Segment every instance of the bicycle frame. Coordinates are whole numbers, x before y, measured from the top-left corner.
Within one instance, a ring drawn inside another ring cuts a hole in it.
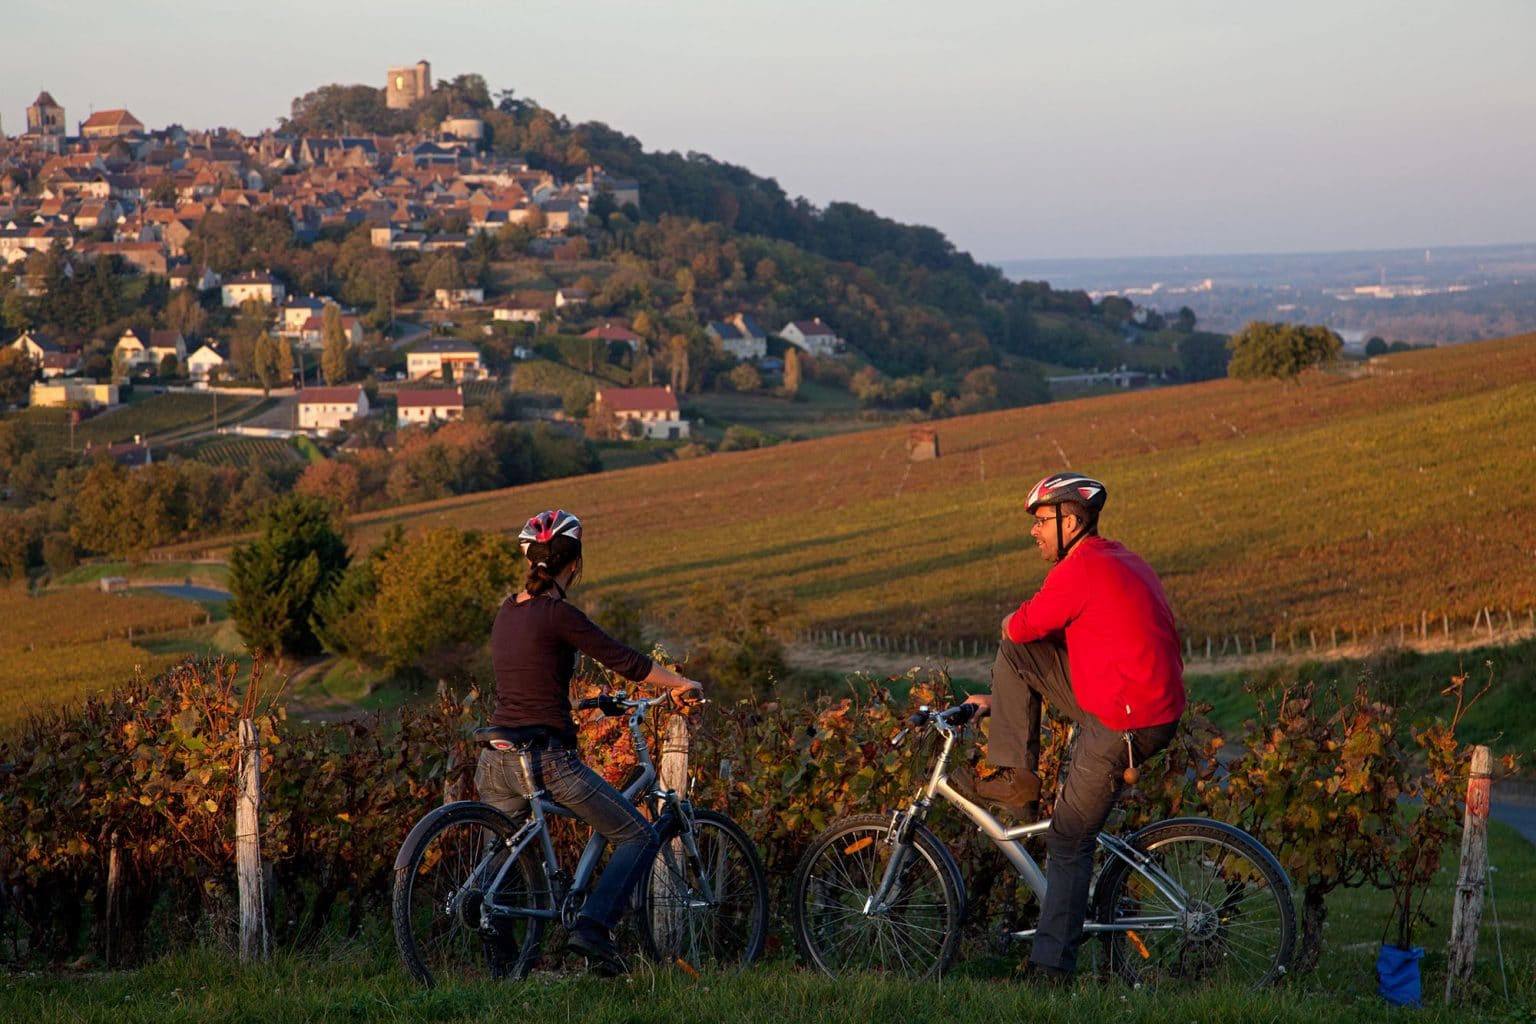
[[[865,914],[884,913],[911,848],[907,842],[910,826],[923,823],[938,796],[952,804],[990,840],[1039,900],[1043,901],[1047,886],[1046,875],[1022,842],[1047,831],[1052,821],[1048,819],[1005,828],[992,814],[957,791],[948,781],[948,770],[962,727],[951,724],[942,713],[933,713],[924,708],[920,711],[930,716],[928,722],[944,739],[928,779],[907,809],[894,812],[889,836],[896,847],[876,890],[865,903]],[[1119,838],[1100,831],[1098,838],[1099,849],[1129,864],[1175,906],[1186,906],[1189,897],[1180,885],[1149,858]],[[1119,919],[1113,923],[1084,922],[1085,933],[1176,929],[1183,926],[1179,918],[1171,915]],[[1035,928],[1007,933],[1009,938],[1021,940],[1034,939]],[[899,743],[905,732],[893,742]]]
[[[497,893],[506,876],[531,844],[538,842],[544,876],[550,887],[550,907],[542,910],[506,907],[488,898],[482,906],[482,914],[494,917],[531,917],[571,924],[594,878],[606,840],[594,830],[582,850],[573,873],[569,877],[563,872],[549,825],[550,816],[579,818],[574,811],[548,798],[546,791],[535,785],[532,751],[526,747],[518,749],[522,779],[531,795],[529,799],[529,819],[503,844],[508,853],[490,885],[483,888],[484,893]],[[648,801],[657,820],[668,810],[681,822],[680,833],[689,857],[699,859],[692,821],[691,807],[675,789],[656,787],[659,775],[640,727],[650,707],[667,699],[666,695],[628,700],[621,693],[614,697],[628,708],[627,723],[641,772],[621,793],[630,802]],[[460,889],[472,890],[484,871],[501,852],[493,848]],[[713,903],[716,895],[708,889],[708,878],[699,879],[703,898]]]

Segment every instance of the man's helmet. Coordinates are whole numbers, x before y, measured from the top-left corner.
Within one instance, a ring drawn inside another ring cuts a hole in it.
[[[1104,508],[1107,496],[1105,486],[1099,481],[1071,472],[1060,472],[1048,476],[1038,482],[1029,493],[1026,504],[1027,511],[1032,514],[1042,505],[1057,505],[1067,501],[1078,502],[1093,514]]]
[[[541,513],[528,520],[519,535],[521,549],[525,556],[531,543],[548,543],[556,537],[564,536],[579,542],[581,538],[581,522],[575,515],[558,509]]]

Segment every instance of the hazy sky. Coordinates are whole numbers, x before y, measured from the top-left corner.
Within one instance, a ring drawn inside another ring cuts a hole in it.
[[[76,124],[94,109],[125,107],[151,127],[231,125],[250,132],[274,125],[298,95],[330,82],[383,84],[387,67],[429,60],[435,80],[471,71],[576,120],[601,120],[656,149],[695,150],[747,167],[818,204],[848,199],[902,221],[931,224],[983,260],[1410,247],[1536,241],[1536,57],[1536,4],[1526,0],[788,0],[590,0],[580,2],[245,0],[5,0],[0,20],[0,124],[12,135],[24,129],[24,108],[46,87]]]

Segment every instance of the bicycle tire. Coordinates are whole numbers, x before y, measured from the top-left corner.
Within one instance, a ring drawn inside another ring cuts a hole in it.
[[[484,886],[491,883],[504,862],[504,851],[487,861],[486,852],[505,844],[518,827],[512,819],[484,803],[464,802],[439,809],[412,832],[397,860],[392,899],[393,928],[404,965],[413,978],[429,987],[442,980],[525,977],[537,958],[546,921],[533,917],[503,917],[488,928],[482,925],[480,911],[485,899]],[[495,898],[500,905],[528,910],[545,910],[549,905],[548,885],[535,852],[524,845]]]
[[[647,956],[658,962],[684,964],[691,969],[735,970],[750,964],[762,954],[768,930],[768,892],[766,874],[755,844],[734,821],[724,814],[702,809],[693,811],[693,835],[699,856],[695,861],[682,838],[684,822],[670,815],[657,824],[660,844],[648,877],[639,890],[638,931]]]
[[[882,880],[893,851],[890,817],[863,814],[835,822],[812,843],[797,869],[793,887],[793,909],[796,941],[803,958],[827,975],[838,976],[857,971],[880,971],[915,978],[938,978],[951,966],[957,953],[965,911],[964,882],[949,850],[924,826],[913,827],[896,890],[885,909],[874,915],[864,909]]]
[[[1256,989],[1281,979],[1289,967],[1294,946],[1295,916],[1288,879],[1272,853],[1252,836],[1232,826],[1203,819],[1172,819],[1147,826],[1129,838],[1128,843],[1149,856],[1189,895],[1188,904],[1176,906],[1143,875],[1119,857],[1108,860],[1095,886],[1095,920],[1106,924],[1131,916],[1174,916],[1180,926],[1166,930],[1147,928],[1105,933],[1107,967],[1136,987],[1232,984]]]

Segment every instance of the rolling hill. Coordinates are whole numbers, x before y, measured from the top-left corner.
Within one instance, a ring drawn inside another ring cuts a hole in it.
[[[1161,572],[1186,636],[1260,635],[1469,625],[1486,608],[1519,625],[1531,616],[1536,596],[1536,334],[1497,341],[1393,355],[1294,385],[1222,381],[1051,404],[939,422],[941,459],[919,463],[909,460],[904,427],[543,483],[370,514],[354,520],[354,548],[365,551],[392,523],[515,531],[529,514],[553,505],[575,510],[588,525],[587,593],[625,592],[654,613],[666,613],[696,583],[769,590],[791,599],[787,626],[856,629],[937,639],[990,638],[1001,615],[1039,583],[1045,569],[1029,544],[1021,498],[1034,479],[1064,465],[1100,476],[1111,489],[1102,532],[1139,550]]]

